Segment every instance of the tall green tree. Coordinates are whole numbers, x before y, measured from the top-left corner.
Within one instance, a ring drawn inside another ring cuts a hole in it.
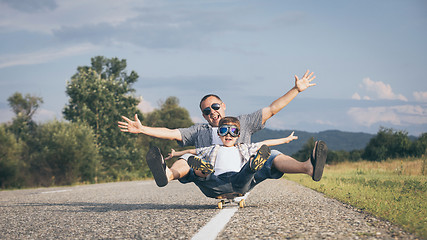
[[[135,143],[136,136],[128,134],[122,134],[117,127],[117,123],[121,115],[132,115],[136,113],[142,116],[137,107],[139,100],[132,95],[135,91],[131,86],[138,80],[138,74],[132,70],[129,75],[126,69],[126,60],[121,60],[117,58],[108,59],[102,56],[98,56],[91,59],[91,66],[82,66],[77,68],[77,73],[72,76],[71,80],[67,82],[67,87],[66,92],[69,97],[69,102],[64,109],[63,112],[65,119],[75,122],[82,122],[88,124],[94,131],[95,135],[102,157],[102,163],[106,171],[106,175],[114,175],[111,177],[115,179],[122,178],[118,175],[131,171],[137,171],[144,165],[141,159],[144,153],[136,148]]]
[[[29,157],[34,149],[32,144],[36,141],[34,138],[34,134],[38,126],[33,120],[33,116],[36,112],[43,102],[43,99],[29,94],[24,95],[18,92],[16,92],[8,98],[8,103],[15,115],[11,124],[5,125],[3,126],[2,137],[2,143],[0,143],[3,147],[1,151],[6,154],[2,160],[0,175],[7,176],[8,180],[3,179],[1,184],[5,187],[20,187],[26,185],[27,181],[29,166]],[[15,141],[11,140],[12,135],[15,139]]]
[[[160,104],[160,108],[155,110],[147,115],[143,123],[148,126],[157,127],[164,127],[172,129],[189,127],[189,126],[193,125],[191,118],[188,111],[184,108],[179,106],[179,98],[173,97],[168,97],[165,101]],[[148,137],[151,145],[159,147],[163,154],[170,152],[171,148],[179,148],[177,142],[168,140],[164,140],[155,138]]]

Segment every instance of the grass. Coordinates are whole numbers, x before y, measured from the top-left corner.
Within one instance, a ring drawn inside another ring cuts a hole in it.
[[[369,162],[365,161],[357,162],[346,162],[326,167],[321,182],[313,182],[310,177],[302,175],[286,175],[286,178],[299,183],[322,193],[329,197],[334,198],[370,213],[378,217],[389,221],[402,227],[406,230],[416,234],[423,238],[427,238],[427,193],[426,158],[422,159],[400,159],[381,162]]]

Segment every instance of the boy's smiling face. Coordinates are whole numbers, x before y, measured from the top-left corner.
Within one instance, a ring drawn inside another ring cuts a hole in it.
[[[240,134],[240,123],[238,119],[234,117],[224,117],[220,122],[219,127],[217,131],[219,137],[225,147],[231,147],[235,145],[238,138],[239,138]]]
[[[233,147],[235,145],[238,138],[239,137],[233,137],[229,134],[225,135],[227,136],[219,136],[219,137],[223,143],[224,146],[229,147]]]

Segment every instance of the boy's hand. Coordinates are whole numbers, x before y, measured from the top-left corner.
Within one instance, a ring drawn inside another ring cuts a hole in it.
[[[119,121],[118,124],[118,126],[122,129],[119,129],[123,132],[137,133],[141,133],[143,127],[139,119],[138,118],[137,114],[135,114],[135,121],[133,121],[123,116],[121,117],[127,122],[123,122]]]
[[[294,131],[287,137],[288,141],[289,142],[290,142],[294,140],[297,140],[298,138],[298,136],[294,136]]]
[[[175,151],[174,149],[171,149],[171,152],[167,155],[169,156],[164,159],[164,160],[168,160],[174,157]]]
[[[310,73],[308,69],[301,79],[300,80],[296,74],[295,77],[295,88],[300,92],[304,91],[305,90],[309,87],[314,86],[317,84],[315,83],[311,83],[316,77],[317,76],[312,76],[313,74],[313,72]]]

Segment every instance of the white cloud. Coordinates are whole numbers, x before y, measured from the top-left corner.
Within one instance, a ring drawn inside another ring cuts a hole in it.
[[[413,92],[413,95],[416,101],[423,102],[427,102],[427,92],[423,92],[419,91],[421,92]]]
[[[404,96],[402,94],[398,94],[394,93],[390,85],[385,83],[381,81],[374,81],[369,78],[364,78],[361,85],[360,86],[364,91],[365,89],[367,95],[366,95],[362,98],[366,100],[376,99],[395,100],[408,101],[408,99]],[[354,99],[358,100],[362,99],[360,95],[357,93],[353,94],[352,99]]]
[[[401,106],[381,107],[373,107],[365,108],[355,107],[351,108],[347,113],[355,122],[363,126],[369,127],[377,123],[388,123],[400,126],[405,126],[413,124],[427,124],[427,109],[425,106],[415,105],[399,105]]]
[[[141,95],[140,100],[140,101],[138,105],[137,106],[138,109],[143,113],[149,113],[153,111],[154,109],[149,101],[146,101]]]
[[[287,126],[283,120],[277,117],[273,117],[269,119],[266,123],[266,127],[273,129],[283,129],[285,125],[286,126]]]
[[[13,1],[14,4],[4,2],[0,2],[0,27],[14,31],[21,30],[35,32],[51,33],[53,29],[57,29],[63,26],[79,26],[89,24],[93,24],[106,23],[116,25],[136,16],[139,9],[146,5],[146,1],[139,1],[125,0],[121,1],[109,0],[88,1],[82,0],[75,0],[71,1],[63,1],[39,3],[40,1]],[[19,4],[14,3],[19,2]]]
[[[361,100],[361,97],[357,92],[352,95],[352,99],[357,100]]]
[[[71,46],[60,49],[45,49],[42,51],[35,52],[23,54],[8,55],[4,55],[0,56],[0,69],[13,66],[24,65],[28,65],[44,63],[64,57],[77,55],[96,50],[98,47],[94,45],[90,44],[81,44],[79,45]]]
[[[42,109],[38,109],[34,115],[33,119],[37,122],[45,122],[50,121],[54,119],[57,117],[56,112],[49,110],[41,108]]]

